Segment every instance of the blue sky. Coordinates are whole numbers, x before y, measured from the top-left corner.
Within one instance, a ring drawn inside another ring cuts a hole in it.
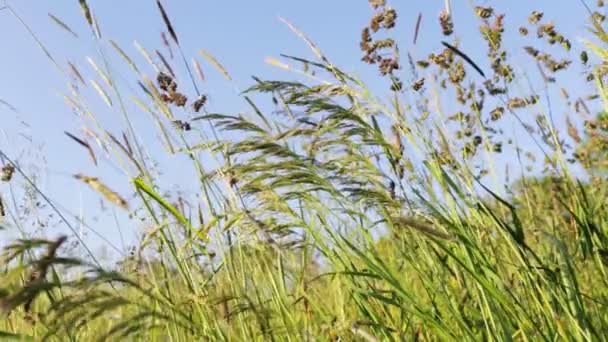
[[[163,2],[179,36],[187,58],[196,57],[203,66],[207,79],[201,89],[210,96],[209,111],[233,113],[247,110],[245,103],[238,98],[237,93],[252,84],[251,74],[266,78],[285,78],[293,76],[264,63],[264,58],[282,53],[313,59],[311,51],[277,17],[282,16],[292,22],[314,40],[331,60],[347,72],[353,72],[366,81],[372,89],[386,90],[386,82],[377,77],[376,69],[360,62],[359,35],[371,16],[371,10],[366,0],[304,1],[209,1],[173,0]],[[0,104],[0,148],[12,157],[40,165],[40,185],[47,194],[70,212],[85,215],[88,223],[121,249],[121,239],[110,211],[102,214],[89,213],[92,204],[99,202],[98,195],[75,181],[69,176],[78,172],[98,177],[116,189],[125,189],[128,185],[117,167],[102,161],[99,167],[93,166],[84,150],[68,139],[63,132],[81,133],[82,123],[64,103],[60,94],[67,92],[67,81],[52,65],[26,30],[9,11],[3,9],[0,13],[0,41],[3,47],[0,57],[0,98],[17,108],[18,114]],[[76,0],[64,1],[19,0],[4,2],[12,7],[32,29],[62,67],[66,68],[68,61],[74,63],[86,79],[95,78],[95,73],[85,59],[89,56],[99,63],[99,51]],[[113,52],[107,43],[110,38],[115,41],[140,65],[147,65],[132,43],[136,40],[148,50],[158,49],[166,54],[159,35],[165,28],[154,1],[89,0],[89,4],[101,27],[103,41],[101,46],[111,58],[111,69],[127,88],[137,89],[136,78]],[[476,5],[493,5],[500,12],[507,12],[507,26],[506,45],[522,43],[516,32],[532,9],[543,9],[546,18],[554,20],[558,28],[574,41],[572,58],[575,59],[581,46],[578,37],[586,36],[585,10],[579,1],[477,1]],[[396,0],[387,2],[398,10],[397,28],[392,32],[402,52],[409,51],[416,59],[423,58],[432,50],[439,50],[442,38],[437,23],[437,16],[444,6],[444,1],[411,1]],[[484,45],[479,36],[471,1],[454,2],[453,9],[457,37],[461,40],[461,48],[488,70]],[[108,110],[89,85],[81,91],[90,95],[92,109],[112,132],[119,135],[122,124],[119,110]],[[160,157],[162,162],[174,166],[170,174],[179,176],[179,180],[167,179],[166,188],[176,187],[188,191],[186,179],[193,176],[179,168],[179,159]],[[202,48],[212,53],[229,71],[235,82],[226,82],[220,74],[201,58],[197,51]],[[130,242],[141,227],[126,220],[126,216],[118,208],[117,213],[125,239]],[[518,49],[514,54],[517,71],[527,70],[537,76],[536,66]],[[127,108],[137,126],[145,127],[146,115],[130,103]],[[79,35],[78,40],[49,20],[49,12],[61,19]],[[418,13],[424,14],[417,46],[412,45],[413,30]],[[156,144],[156,131],[141,129],[140,134],[146,144]],[[177,58],[170,62],[181,75],[185,75],[181,62]],[[89,233],[87,240],[101,247],[103,242]],[[192,87],[182,76],[179,87]],[[150,67],[143,70],[150,78],[155,76]],[[52,236],[62,229],[58,227],[46,232]],[[567,77],[561,80],[573,85],[574,80]],[[576,85],[577,89],[584,93],[584,85]],[[4,197],[6,186],[0,188]]]

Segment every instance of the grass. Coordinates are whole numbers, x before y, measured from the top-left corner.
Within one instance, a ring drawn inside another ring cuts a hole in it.
[[[362,31],[362,59],[386,79],[386,89],[379,95],[356,76],[339,69],[304,33],[284,19],[288,27],[313,50],[315,61],[289,56],[268,62],[297,74],[290,80],[266,80],[258,77],[241,96],[252,109],[244,114],[207,112],[206,97],[196,84],[204,77],[197,61],[192,72],[166,8],[156,3],[168,33],[164,42],[180,55],[186,75],[175,75],[176,66],[158,51],[159,63],[141,46],[140,51],[151,65],[138,65],[119,45],[100,34],[93,9],[81,0],[81,9],[99,44],[101,61],[89,60],[96,73],[92,86],[109,109],[122,113],[127,134],[112,136],[94,116],[88,98],[74,87],[66,102],[89,123],[89,130],[123,169],[134,171],[130,189],[115,190],[97,177],[76,173],[75,177],[99,193],[106,202],[152,222],[136,249],[114,269],[103,268],[94,258],[62,256],[66,236],[55,240],[24,238],[7,245],[2,261],[0,337],[17,339],[80,340],[320,340],[325,341],[434,340],[605,340],[608,329],[608,218],[605,162],[608,126],[604,111],[580,124],[569,117],[566,132],[561,131],[541,94],[521,92],[528,75],[518,74],[510,63],[512,52],[502,45],[506,19],[493,8],[475,7],[480,33],[487,47],[487,61],[482,63],[458,48],[448,0],[438,22],[448,44],[421,60],[408,62],[388,35],[398,22],[397,12],[382,1],[371,1],[371,24]],[[197,205],[161,188],[158,174],[125,106],[130,97],[146,113],[157,130],[167,153],[181,155],[197,177]],[[538,36],[537,47],[525,49],[541,71],[546,88],[558,89],[559,74],[572,67],[572,43],[537,11],[518,32]],[[608,37],[603,29],[604,17],[590,8],[594,42],[580,59],[586,77],[598,86],[594,95],[567,102],[570,110],[579,112],[606,105],[605,81]],[[505,160],[523,170],[535,157],[521,146],[527,141],[542,155],[542,170],[536,178],[525,177],[509,182],[496,171]],[[108,65],[110,53],[129,66],[142,89],[132,94],[123,91]],[[2,152],[4,183],[26,176],[19,165]],[[105,160],[89,140],[67,133],[97,164]],[[505,121],[517,123],[519,140],[513,142],[500,131]],[[230,81],[230,74],[217,58],[202,50],[201,54]],[[51,20],[74,36],[76,31],[53,15]],[[521,118],[525,112],[536,113],[534,128]],[[83,76],[71,62],[62,72],[75,73],[82,84]],[[504,189],[491,189],[489,179],[504,179]],[[192,81],[196,94],[187,94],[181,84]],[[455,111],[448,113],[436,109],[442,100]],[[50,210],[62,212],[41,193]],[[36,39],[46,56],[55,61],[41,41]],[[136,199],[128,201],[119,194],[133,193]],[[143,70],[156,70],[152,77]],[[3,208],[9,205],[3,193]]]

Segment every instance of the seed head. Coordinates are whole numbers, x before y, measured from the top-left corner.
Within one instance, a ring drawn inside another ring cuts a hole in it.
[[[442,32],[445,36],[449,36],[453,33],[454,25],[451,16],[448,12],[444,11],[442,11],[439,16],[439,20],[442,31]]]

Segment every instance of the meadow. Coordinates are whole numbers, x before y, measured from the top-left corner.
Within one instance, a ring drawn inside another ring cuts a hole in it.
[[[79,11],[101,53],[90,61],[94,73],[84,73],[77,65],[56,60],[26,21],[21,21],[42,54],[70,81],[63,97],[67,108],[83,119],[87,132],[66,132],[66,137],[95,165],[111,161],[125,171],[124,187],[106,181],[100,176],[75,170],[70,177],[109,206],[147,225],[140,238],[115,265],[105,265],[76,233],[74,221],[46,195],[32,174],[6,151],[0,150],[0,229],[19,231],[39,213],[20,205],[20,196],[36,196],[39,211],[49,214],[70,233],[57,237],[27,234],[5,244],[0,259],[0,338],[10,340],[89,341],[98,340],[191,341],[608,341],[608,88],[608,39],[604,1],[584,1],[587,29],[583,39],[573,39],[560,32],[560,18],[548,18],[541,8],[529,14],[524,22],[509,22],[508,9],[447,1],[437,18],[399,12],[383,0],[369,0],[369,22],[354,34],[360,45],[357,68],[373,70],[381,87],[370,87],[353,71],[344,71],[305,32],[286,19],[281,22],[314,58],[285,55],[267,58],[267,63],[284,72],[282,79],[269,79],[257,73],[239,97],[249,107],[246,112],[209,111],[206,76],[212,72],[231,82],[230,68],[204,49],[194,59],[183,52],[180,32],[168,1],[149,1],[141,6],[155,6],[165,31],[157,47],[124,48],[101,31],[93,4],[78,0]],[[415,53],[399,48],[402,38],[391,35],[405,15],[418,17],[407,38],[415,44],[431,29],[442,35],[436,50]],[[173,155],[193,176],[189,184],[195,193],[187,198],[166,185],[162,161]],[[155,132],[160,149],[148,150],[133,119],[132,105]],[[472,54],[463,47],[458,25],[472,26],[485,54]],[[116,113],[123,130],[107,129],[99,118],[98,104]],[[75,36],[77,31],[59,17],[50,14],[49,26]],[[452,6],[465,6],[475,17],[474,23],[452,17]],[[129,74],[118,77],[108,65],[120,62]],[[511,57],[523,54],[527,62],[522,73]],[[514,45],[504,43],[507,32],[520,37]],[[22,20],[7,3],[2,11]],[[572,77],[589,88],[573,85]]]

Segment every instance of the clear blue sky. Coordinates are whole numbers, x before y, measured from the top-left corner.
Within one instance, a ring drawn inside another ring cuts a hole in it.
[[[176,29],[188,59],[195,57],[202,63],[207,79],[201,89],[210,96],[209,111],[232,113],[247,110],[246,106],[235,94],[251,84],[250,76],[254,74],[263,78],[283,78],[293,76],[264,63],[264,58],[282,53],[311,58],[313,53],[277,17],[287,18],[313,39],[335,64],[369,81],[371,88],[385,90],[385,82],[376,77],[376,69],[360,62],[359,33],[369,21],[371,10],[366,0],[252,1],[210,1],[172,0],[163,2]],[[0,148],[14,158],[38,162],[42,159],[46,162],[39,171],[42,189],[52,198],[76,215],[82,209],[88,223],[119,247],[121,242],[109,211],[96,220],[92,219],[89,210],[99,202],[98,195],[75,181],[70,175],[78,172],[98,177],[116,189],[126,189],[126,178],[115,168],[103,161],[99,167],[93,166],[84,150],[65,137],[64,131],[79,133],[82,123],[65,104],[59,94],[67,92],[67,82],[55,69],[22,25],[7,10],[0,12],[0,98],[17,108],[19,115],[0,104]],[[35,32],[61,66],[66,68],[68,60],[76,65],[86,80],[99,79],[85,59],[88,55],[101,65],[98,51],[77,1],[12,0],[7,2]],[[104,41],[103,48],[111,58],[113,70],[125,85],[137,91],[136,79],[107,44],[108,39],[115,40],[140,66],[147,65],[133,45],[135,40],[149,50],[159,49],[166,55],[159,33],[165,29],[154,1],[89,0],[90,7],[99,21]],[[525,23],[527,15],[534,9],[543,9],[546,18],[554,20],[558,28],[574,41],[572,59],[576,58],[581,45],[577,39],[585,35],[585,10],[578,0],[542,1],[477,1],[479,5],[495,5],[497,12],[507,12],[505,46],[519,44],[518,26]],[[393,0],[387,2],[398,10],[399,18],[392,36],[398,41],[402,52],[409,51],[417,58],[424,58],[428,52],[440,49],[441,36],[437,23],[437,16],[444,6],[444,0],[414,1]],[[480,63],[483,69],[489,70],[485,57],[485,46],[479,38],[471,1],[452,1],[457,34],[462,42],[460,47]],[[89,83],[82,91],[92,99],[92,109],[105,125],[116,133],[123,127],[119,111],[108,109],[98,98]],[[226,66],[236,82],[229,83],[197,54],[200,47],[211,52]],[[182,173],[176,160],[161,158],[161,163],[175,166],[170,174],[179,176],[180,181],[169,179],[166,187],[176,186],[187,191],[188,173]],[[538,71],[520,49],[513,54],[520,71],[526,70],[536,76]],[[144,127],[147,116],[130,103],[127,109],[138,127]],[[78,40],[50,21],[48,13],[55,15],[67,24],[79,35]],[[424,15],[417,46],[412,46],[413,28],[419,11]],[[157,142],[155,129],[141,129],[142,140],[152,145]],[[129,241],[141,227],[135,224],[122,227]],[[181,62],[175,58],[171,63],[181,75],[185,75]],[[95,246],[104,244],[89,233],[88,238]],[[149,67],[142,70],[153,79],[155,73]],[[190,83],[182,77],[179,84],[190,88]],[[126,218],[118,209],[119,220],[125,224]],[[60,228],[53,228],[48,235],[56,235]],[[2,185],[2,193],[6,198],[6,187]],[[32,137],[30,143],[24,136]]]

